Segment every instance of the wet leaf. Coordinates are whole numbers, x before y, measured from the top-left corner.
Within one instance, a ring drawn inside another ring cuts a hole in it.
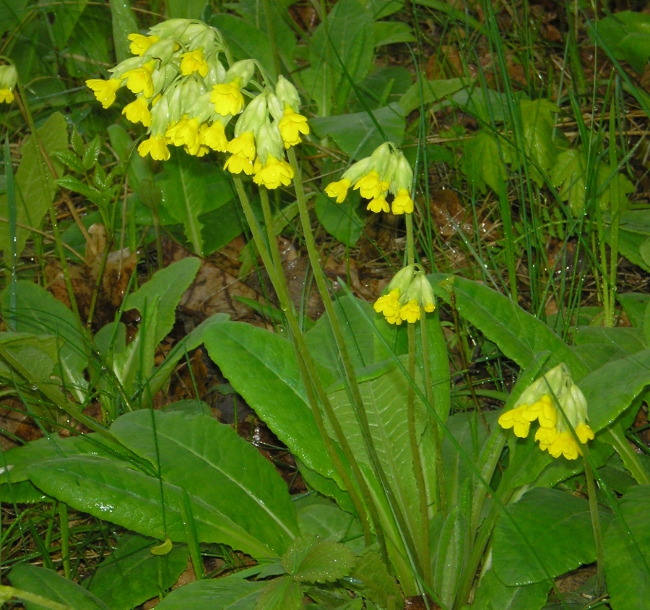
[[[333,582],[347,575],[353,567],[356,560],[354,555],[348,547],[340,543],[325,540],[321,541],[317,537],[309,535],[302,535],[294,540],[283,557],[283,566],[295,580],[304,582],[317,583]]]
[[[234,576],[230,577],[198,581],[189,584],[173,591],[161,602],[156,606],[158,610],[206,610],[206,608],[219,608],[219,610],[253,610],[258,599],[260,592],[267,584],[263,582],[251,582]]]
[[[300,610],[303,606],[303,595],[301,589],[300,584],[290,577],[285,576],[270,581],[261,592],[257,603],[254,610]]]

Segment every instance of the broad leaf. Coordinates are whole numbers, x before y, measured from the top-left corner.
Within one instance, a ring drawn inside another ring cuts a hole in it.
[[[578,498],[569,493],[552,489],[535,488],[525,493],[521,499],[507,508],[508,516],[502,515],[494,531],[493,544],[493,569],[501,581],[508,586],[518,586],[545,581],[585,564],[595,561],[596,554],[593,532],[587,500]],[[602,509],[600,513],[601,526],[605,527],[611,517],[611,513]]]
[[[646,14],[630,11],[622,11],[598,21],[596,28],[597,36],[590,27],[589,34],[592,40],[598,41],[602,40],[616,59],[627,61],[638,73],[643,73],[650,55],[650,18]]]
[[[165,4],[167,8],[167,14],[169,18],[198,19],[202,18],[204,9],[207,3],[207,0],[166,0]]]
[[[520,586],[508,586],[503,584],[496,575],[494,570],[489,570],[481,579],[479,588],[476,592],[471,608],[473,610],[538,610],[546,604],[550,587],[546,582],[542,582]]]
[[[113,610],[92,594],[71,580],[65,578],[52,570],[38,567],[28,564],[19,564],[10,571],[9,578],[13,586],[19,589],[45,597],[57,603],[66,605],[75,610]],[[25,602],[26,610],[42,610],[43,606],[30,602]]]
[[[297,581],[290,577],[284,576],[268,582],[266,586],[261,592],[256,606],[256,610],[301,610],[303,607],[303,596],[300,585]]]
[[[249,533],[278,553],[282,553],[298,531],[296,514],[286,489],[286,485],[270,462],[264,459],[254,447],[238,436],[231,427],[205,415],[187,415],[181,412],[167,412],[141,410],[122,415],[111,427],[112,433],[126,446],[155,465],[159,464],[161,476],[166,482],[179,486],[227,516]]]
[[[434,591],[444,607],[452,607],[458,590],[459,580],[464,566],[467,560],[466,554],[467,540],[466,542],[467,523],[459,504],[456,504],[446,517],[441,529],[438,540],[437,549],[434,553],[433,580]]]
[[[113,28],[113,38],[117,61],[120,62],[131,56],[129,46],[128,35],[138,31],[138,25],[134,14],[131,8],[129,0],[110,0],[111,17]]]
[[[585,203],[587,170],[586,169],[586,160],[581,150],[577,148],[570,148],[562,152],[558,155],[550,173],[550,180],[553,186],[560,189],[559,194],[561,200],[568,202],[570,208],[574,215],[578,215],[583,211]]]
[[[400,99],[399,104],[407,115],[422,105],[426,106],[432,103],[441,101],[465,87],[467,83],[466,79],[455,78],[453,79],[431,81],[425,80],[413,84]]]
[[[197,581],[172,591],[164,600],[157,605],[158,610],[206,610],[206,608],[219,608],[219,610],[254,610],[260,592],[267,584],[263,582],[251,582],[232,576],[230,577]]]
[[[402,594],[394,578],[390,573],[377,550],[369,548],[359,557],[351,576],[348,586],[367,599],[371,600],[380,608],[390,608],[393,602],[396,608],[402,608]]]
[[[391,21],[385,22],[375,22],[374,27],[374,41],[375,47],[398,43],[412,42],[416,41],[412,28],[406,23],[399,21]]]
[[[291,343],[278,335],[243,323],[225,322],[212,328],[205,334],[205,345],[211,358],[219,367],[223,374],[244,399],[258,414],[278,437],[303,463],[325,477],[334,477],[334,470],[310,409],[307,403]]]
[[[362,535],[358,523],[352,515],[342,510],[332,501],[317,495],[300,499],[295,502],[297,508],[299,525],[301,534],[316,536],[320,538],[340,542],[344,539],[349,540],[355,535]]]
[[[16,203],[16,223],[39,229],[58,188],[51,173],[42,156],[41,150],[31,135],[21,147],[21,160],[15,175]],[[48,155],[67,149],[67,124],[63,114],[56,112],[37,130],[39,139]],[[0,250],[7,252],[11,250],[11,237],[8,223],[0,222]],[[29,230],[18,226],[16,230],[16,249],[19,256],[24,249],[26,241],[32,235]],[[9,218],[7,197],[3,193],[0,197],[0,217]],[[53,165],[59,177],[63,171],[63,164],[54,158]],[[26,75],[19,70],[22,78],[29,79]]]
[[[553,140],[555,117],[561,110],[547,99],[539,99],[534,101],[522,100],[520,102],[522,135],[524,142],[526,156],[532,161],[531,174],[540,188],[545,182],[540,172],[546,173],[554,165],[557,154],[557,148]]]
[[[162,557],[157,557],[151,553],[151,548],[156,544],[155,540],[132,534],[125,534],[118,539],[117,547],[96,569],[92,577],[85,584],[89,591],[104,602],[113,610],[128,610],[158,595],[160,588],[167,589],[176,583],[180,575],[188,566],[188,550],[186,545],[175,544],[170,553]]]
[[[156,478],[131,469],[114,460],[86,457],[71,457],[62,459],[54,459],[29,468],[30,480],[47,494],[96,517],[110,521],[140,534],[162,540],[168,537],[174,542],[186,542],[186,531],[182,515],[182,493],[179,487],[165,483],[161,486],[160,481]],[[200,542],[217,542],[224,543],[259,558],[275,557],[271,550],[216,509],[190,494],[190,502]],[[161,504],[161,493],[165,503]]]
[[[613,610],[625,610],[633,608],[637,610],[647,610],[650,606],[650,513],[648,509],[650,502],[650,486],[644,485],[632,488],[620,501],[618,507],[622,518],[614,516],[604,536],[605,560],[608,590]],[[624,519],[624,525],[620,518]]]
[[[360,238],[364,226],[364,222],[357,212],[360,199],[357,191],[353,191],[354,195],[349,195],[342,204],[337,204],[331,199],[322,194],[317,195],[315,202],[315,207],[317,216],[324,229],[337,240],[350,247],[354,246]]]
[[[125,310],[135,308],[143,315],[147,307],[151,307],[156,299],[158,299],[158,310],[155,325],[155,331],[150,328],[146,330],[154,334],[154,345],[160,343],[172,329],[175,321],[175,311],[183,294],[192,282],[201,264],[200,259],[188,257],[180,260],[155,273],[152,278],[135,292],[128,296],[124,306]]]
[[[354,565],[356,560],[351,550],[345,545],[329,540],[319,540],[316,536],[306,535],[301,535],[294,540],[283,557],[283,565],[286,570],[296,581],[315,583],[333,582],[347,575]]]
[[[500,140],[486,131],[481,131],[474,137],[463,142],[463,156],[461,168],[472,187],[484,194],[486,184],[497,193],[501,193],[507,180],[507,171],[504,164],[511,159],[511,154],[504,140]]]

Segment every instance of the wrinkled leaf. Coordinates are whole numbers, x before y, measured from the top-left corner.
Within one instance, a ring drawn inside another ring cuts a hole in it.
[[[355,556],[347,546],[330,540],[319,540],[316,536],[306,535],[301,535],[294,540],[283,557],[282,563],[287,572],[296,580],[303,582],[319,583],[332,582],[346,576],[355,564]]]
[[[255,607],[256,610],[300,610],[303,606],[302,600],[303,596],[300,585],[293,578],[284,576],[270,581],[261,592],[257,603]]]

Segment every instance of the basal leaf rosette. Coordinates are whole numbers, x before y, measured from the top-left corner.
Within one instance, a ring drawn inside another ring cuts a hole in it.
[[[435,311],[435,298],[430,284],[422,268],[415,264],[406,266],[393,277],[386,290],[386,294],[382,296],[374,303],[373,307],[376,312],[383,314],[387,322],[391,324],[401,325],[405,321],[409,323],[414,323],[421,319],[422,311],[429,313]]]
[[[359,190],[361,197],[369,200],[367,209],[376,213],[389,211],[397,215],[412,213],[414,208],[411,192],[413,177],[413,172],[408,162],[401,151],[392,142],[386,142],[375,149],[371,155],[353,164],[345,171],[340,180],[329,184],[325,189],[327,195],[335,199],[336,203],[341,203],[346,199],[349,189]],[[390,193],[393,197],[390,207],[386,200]]]
[[[573,381],[566,365],[560,364],[538,379],[523,392],[513,408],[500,416],[498,422],[505,429],[512,429],[516,437],[527,438],[533,422],[537,421],[540,425],[535,434],[535,439],[543,451],[548,451],[555,459],[563,456],[567,459],[575,461],[582,452],[581,446],[594,438],[594,434],[588,424],[587,402],[581,390]]]
[[[309,133],[307,119],[299,113],[300,100],[296,88],[281,76],[274,86],[269,83],[263,70],[256,61],[249,59],[229,63],[230,54],[220,32],[216,29],[196,20],[172,19],[152,27],[147,34],[130,34],[131,52],[135,55],[109,70],[111,79],[88,79],[87,84],[105,109],[115,102],[118,90],[124,86],[137,97],[121,111],[128,120],[146,126],[148,137],[138,147],[138,154],[162,161],[170,158],[169,145],[183,147],[186,153],[201,157],[212,151],[230,153],[224,165],[230,173],[253,175],[255,182],[271,189],[290,185],[294,171],[285,159],[285,150],[300,143],[303,136]],[[234,127],[234,139],[228,140],[229,126],[234,117],[238,117]]]

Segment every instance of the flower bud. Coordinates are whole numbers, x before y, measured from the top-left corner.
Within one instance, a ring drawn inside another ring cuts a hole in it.
[[[255,61],[248,59],[250,60],[242,60],[235,63],[230,67],[226,74],[226,81],[231,82],[236,78],[240,78],[240,87],[242,88],[246,86],[254,74],[255,70]]]
[[[370,157],[367,157],[349,167],[343,174],[342,178],[347,179],[352,183],[357,182],[361,177],[367,173],[370,168],[371,162]]]
[[[376,171],[382,179],[388,170],[392,155],[390,145],[386,142],[377,147],[370,157],[370,167]]]
[[[226,75],[226,71],[222,64],[218,58],[218,53],[214,53],[206,59],[209,68],[207,76],[204,79],[209,89],[214,85],[224,82]]]
[[[213,52],[215,45],[215,39],[214,34],[211,28],[208,28],[190,41],[187,48],[191,51],[201,48],[206,56]]]
[[[270,113],[275,120],[278,121],[282,119],[284,115],[284,105],[280,100],[275,93],[269,91],[268,96],[268,108]]]
[[[400,189],[405,189],[410,192],[413,181],[413,172],[409,163],[400,150],[392,156],[395,160],[395,167],[391,179],[390,192],[396,195]]]
[[[148,60],[143,57],[135,56],[137,57],[128,58],[118,64],[113,68],[107,70],[112,74],[113,78],[121,78],[122,75],[128,71],[139,68],[145,64]]]
[[[251,132],[256,133],[260,128],[264,122],[268,122],[268,118],[267,95],[265,91],[254,98],[246,107],[236,123],[234,133],[236,137],[245,132]]]
[[[272,125],[268,119],[261,126],[256,136],[257,154],[262,165],[266,164],[269,155],[277,159],[282,159],[284,150],[281,136],[276,124]]]
[[[388,291],[391,292],[398,288],[400,297],[406,293],[414,277],[415,267],[414,265],[408,265],[401,269],[392,279],[388,286]]]
[[[281,75],[278,78],[277,84],[275,88],[275,93],[282,104],[282,109],[284,109],[284,103],[288,104],[295,112],[299,112],[300,102],[298,93],[294,85],[291,83]]]
[[[154,59],[160,60],[162,66],[166,65],[171,59],[174,53],[176,44],[174,40],[170,39],[163,39],[151,45],[143,55],[147,60]]]
[[[12,91],[16,84],[17,80],[17,72],[15,66],[11,64],[0,66],[0,89]]]
[[[153,135],[158,137],[162,137],[166,131],[170,121],[169,103],[166,95],[158,99],[159,100],[152,106],[151,113],[151,126],[150,130]]]

